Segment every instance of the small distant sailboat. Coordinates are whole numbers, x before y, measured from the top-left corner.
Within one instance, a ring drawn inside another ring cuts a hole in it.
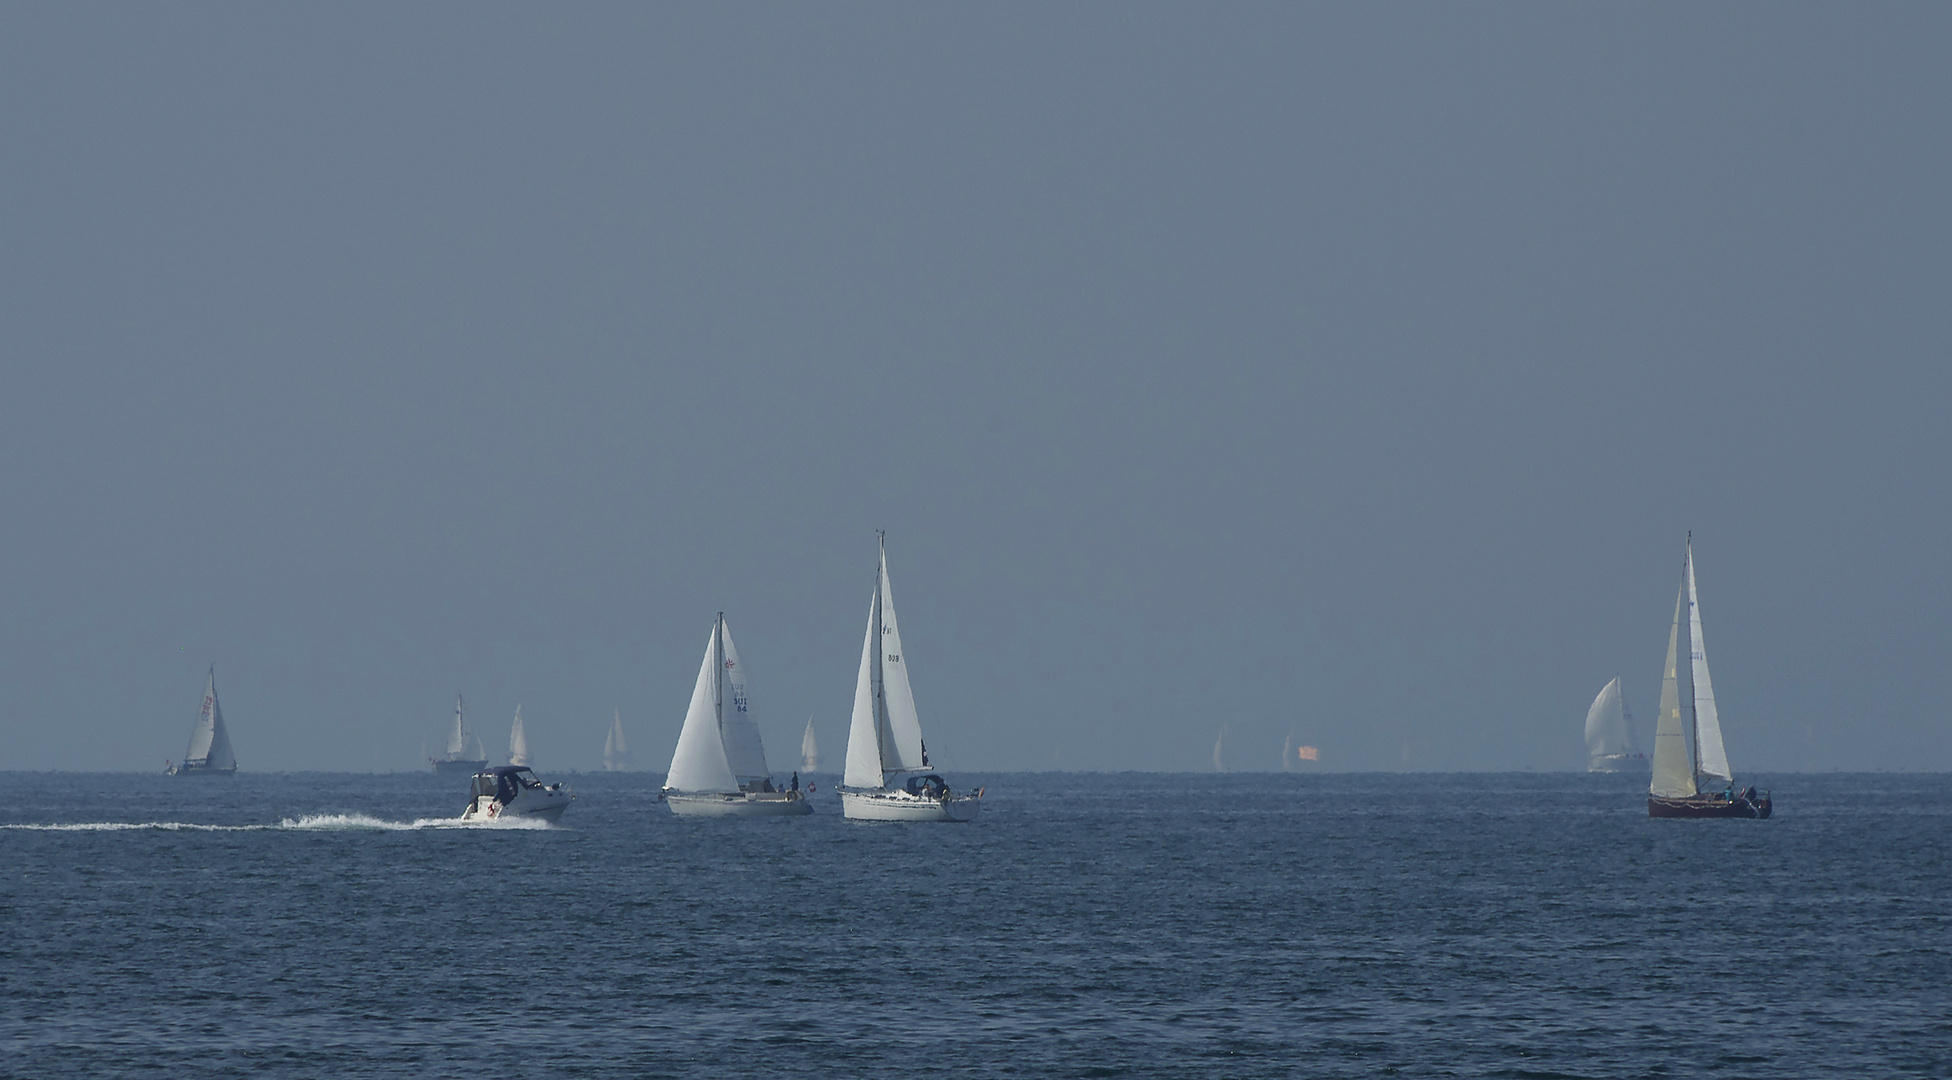
[[[1585,736],[1589,751],[1589,772],[1613,772],[1636,771],[1648,768],[1648,758],[1637,750],[1631,731],[1631,713],[1627,708],[1623,689],[1617,676],[1602,689],[1590,707],[1585,721]]]
[[[619,710],[613,710],[613,723],[607,736],[603,759],[605,771],[623,771],[631,764],[631,757],[622,727]]]
[[[509,747],[509,766],[528,766],[532,764],[529,754],[520,704],[518,704],[511,728]]]
[[[231,775],[237,771],[236,761],[228,733],[223,720],[215,686],[213,664],[209,670],[206,689],[201,709],[192,734],[185,760],[168,768],[168,775]]]
[[[972,821],[979,815],[983,790],[954,794],[940,776],[932,772],[915,705],[892,600],[883,536],[880,542],[879,564],[857,681],[841,796],[845,817],[851,820],[906,821]],[[908,773],[899,787],[890,784]]]
[[[675,814],[690,816],[769,816],[809,814],[813,809],[799,790],[781,791],[775,786],[766,763],[759,731],[750,713],[744,674],[722,612],[715,621],[662,794]],[[727,711],[728,688],[732,709]]]
[[[802,740],[800,770],[809,773],[818,771],[820,764],[819,753],[813,725],[813,717],[810,715]]]
[[[462,696],[457,694],[453,723],[447,743],[445,756],[431,759],[430,764],[434,773],[472,775],[487,767],[487,755],[479,738],[472,735],[466,728]]]
[[[1669,818],[1770,817],[1773,805],[1768,792],[1757,793],[1753,785],[1737,793],[1725,751],[1705,653],[1690,535],[1664,672],[1648,802],[1648,816]],[[1717,780],[1725,786],[1720,792],[1712,789]]]
[[[1212,755],[1213,766],[1216,773],[1223,773],[1227,771],[1225,760],[1227,727],[1223,725],[1216,740]]]

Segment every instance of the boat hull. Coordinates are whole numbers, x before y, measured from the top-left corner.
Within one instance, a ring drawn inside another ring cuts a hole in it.
[[[1717,796],[1697,796],[1686,798],[1669,798],[1650,796],[1648,800],[1648,817],[1653,818],[1734,818],[1767,819],[1772,813],[1772,803],[1768,794],[1752,799],[1739,796],[1731,800]]]
[[[178,764],[170,767],[165,775],[176,776],[233,776],[237,771],[235,765],[228,768],[214,768],[202,765]]]
[[[966,822],[975,820],[981,811],[981,795],[966,795],[939,799],[915,795],[899,790],[873,792],[841,791],[844,816],[847,820],[867,821]]]
[[[1595,756],[1589,759],[1589,773],[1649,773],[1652,760],[1645,755],[1630,754]]]
[[[674,814],[681,816],[714,817],[753,817],[800,816],[812,813],[812,808],[800,791],[782,792],[714,793],[667,793],[664,798]]]
[[[489,796],[480,797],[462,814],[462,820],[496,820],[506,818],[536,818],[552,822],[558,820],[567,809],[572,797],[566,793],[537,792],[525,792],[511,803],[503,804]]]

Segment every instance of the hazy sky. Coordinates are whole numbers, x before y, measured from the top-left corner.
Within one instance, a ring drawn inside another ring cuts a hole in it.
[[[646,768],[665,766],[716,611],[734,628],[774,766],[789,767],[808,714],[839,763],[882,527],[929,745],[950,769],[1204,769],[1222,723],[1239,768],[1271,768],[1289,730],[1342,769],[1580,769],[1585,707],[1618,674],[1647,742],[1687,530],[1695,533],[1706,641],[1736,771],[1952,767],[1948,465],[1952,463],[1952,8],[1945,5],[323,4],[0,6],[0,769],[156,769],[182,754],[212,661],[243,769],[414,769],[464,691],[485,741],[499,752],[518,701],[541,768],[595,768],[616,706]]]

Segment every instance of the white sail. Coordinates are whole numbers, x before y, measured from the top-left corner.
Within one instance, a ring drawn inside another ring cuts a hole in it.
[[[1590,757],[1590,768],[1595,771],[1604,771],[1612,766],[1604,760],[1634,753],[1634,746],[1627,720],[1624,692],[1617,677],[1602,688],[1589,709],[1585,725],[1585,735]]]
[[[512,724],[509,743],[509,764],[515,766],[531,765],[520,704],[518,704]]]
[[[727,763],[739,785],[770,777],[758,728],[751,713],[744,668],[740,661],[727,624],[720,615],[719,630],[721,646],[720,667],[723,679],[720,731]]]
[[[879,636],[879,617],[880,594],[878,581],[872,597],[854,698],[843,781],[847,787],[873,789],[885,787],[881,745],[887,739],[886,726],[878,706],[878,681],[875,649]]]
[[[1213,750],[1213,765],[1216,772],[1226,772],[1225,761],[1225,748],[1226,728],[1223,724]]]
[[[1282,771],[1293,771],[1296,760],[1296,753],[1293,730],[1291,729],[1284,741],[1284,746],[1282,752]]]
[[[203,766],[213,771],[226,771],[236,768],[235,758],[222,716],[214,681],[214,664],[208,672],[206,691],[186,756],[186,764]]]
[[[467,750],[467,734],[464,722],[464,711],[462,695],[457,694],[453,723],[447,743],[447,755],[452,758],[462,755]]]
[[[606,771],[620,771],[630,762],[630,755],[621,723],[620,710],[613,710],[613,724],[607,736],[604,754],[604,763]]]
[[[715,623],[707,645],[684,722],[664,785],[667,790],[683,792],[728,792],[737,790],[738,786],[726,758],[718,720],[721,692],[718,627]]]
[[[813,719],[810,715],[803,737],[800,769],[809,772],[817,771],[820,766],[819,753],[814,730]]]
[[[1685,590],[1678,593],[1666,662],[1664,666],[1649,793],[1664,798],[1687,798],[1697,793],[1692,757],[1685,732],[1689,724],[1682,712],[1683,692],[1682,681],[1692,682],[1691,673],[1678,664]],[[1691,710],[1692,692],[1686,695]]]
[[[1686,562],[1685,581],[1689,614],[1690,659],[1697,765],[1700,776],[1726,782],[1733,779],[1724,746],[1707,662],[1690,542]]]

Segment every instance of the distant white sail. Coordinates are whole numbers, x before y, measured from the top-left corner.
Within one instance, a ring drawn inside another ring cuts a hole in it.
[[[1707,660],[1690,542],[1687,555],[1685,576],[1687,596],[1695,734],[1697,745],[1697,767],[1700,775],[1724,782],[1732,781],[1733,777],[1725,752]]]
[[[509,745],[509,764],[513,766],[526,766],[531,764],[520,703],[518,704],[512,724]]]
[[[1284,741],[1282,753],[1282,771],[1293,771],[1297,760],[1293,729],[1291,729]]]
[[[236,769],[236,760],[222,716],[214,681],[214,664],[208,671],[206,691],[197,721],[194,727],[185,761],[185,766],[215,772],[229,771]]]
[[[805,729],[802,742],[801,770],[809,772],[817,771],[820,766],[819,753],[814,730],[813,718],[810,716]]]
[[[468,737],[464,721],[464,710],[462,696],[457,694],[452,728],[449,735],[447,746],[447,755],[451,758],[464,754],[468,747]]]
[[[1223,773],[1227,771],[1225,764],[1225,752],[1226,726],[1222,725],[1213,750],[1213,765],[1215,771]]]
[[[1594,771],[1611,771],[1622,758],[1636,754],[1628,722],[1624,692],[1617,677],[1602,688],[1589,709],[1585,725],[1585,736],[1589,751],[1589,770]]]
[[[621,724],[620,710],[613,710],[613,724],[607,736],[604,754],[604,766],[607,771],[621,771],[630,761],[630,754]]]

